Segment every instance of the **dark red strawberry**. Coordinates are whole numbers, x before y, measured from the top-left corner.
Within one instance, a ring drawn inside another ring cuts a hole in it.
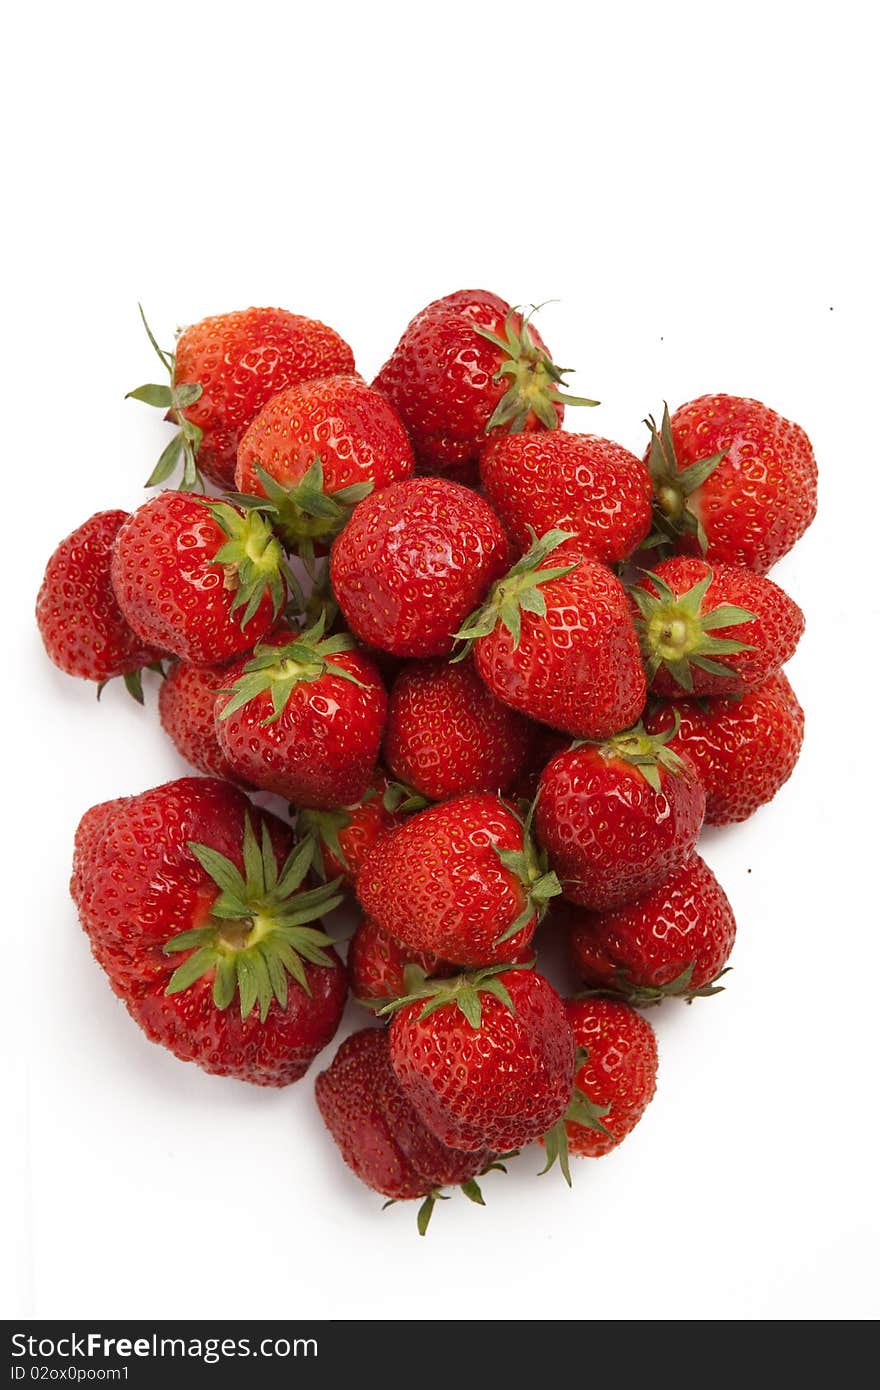
[[[161,408],[180,428],[162,454],[146,485],[165,483],[183,457],[182,488],[191,489],[198,485],[201,473],[222,488],[233,486],[238,445],[246,429],[265,405],[275,394],[301,382],[355,370],[351,349],[333,329],[317,321],[277,309],[253,308],[207,318],[181,332],[174,353],[160,348],[141,312],[150,341],[169,377],[170,385],[145,385],[129,393],[131,397]]]
[[[572,741],[570,736],[562,734],[548,726],[530,721],[528,728],[528,736],[526,757],[521,774],[514,787],[512,797],[531,803],[536,797],[540,777],[548,763],[556,756],[570,746]]]
[[[678,555],[657,565],[631,592],[637,615],[636,620],[651,689],[664,696],[738,694],[761,683],[793,655],[805,625],[802,611],[774,582],[740,566],[710,565],[702,560]]]
[[[570,533],[584,552],[610,565],[620,562],[636,550],[650,530],[652,488],[650,475],[643,461],[618,444],[596,436],[544,431],[540,433],[498,436],[484,449],[479,467],[485,494],[522,552],[531,544],[531,531],[540,536],[556,526]]]
[[[308,847],[292,850],[289,827],[251,804],[241,791],[212,778],[186,778],[94,808],[85,815],[77,832],[71,890],[94,954],[115,991],[148,1037],[207,1071],[263,1085],[282,1086],[299,1079],[336,1031],[348,993],[345,972],[325,933],[307,925],[342,901],[333,884],[304,894],[298,891],[308,868]]]
[[[410,985],[421,981],[421,976],[434,977],[448,976],[456,972],[458,968],[429,955],[408,952],[386,931],[368,917],[363,917],[359,923],[349,943],[347,963],[351,991],[355,998],[364,1003],[377,1006],[386,1004],[406,994]],[[417,981],[413,977],[412,967],[416,967]]]
[[[645,678],[625,588],[606,566],[587,556],[563,531],[546,532],[491,590],[483,606],[466,621],[457,634],[466,652],[473,646],[476,669],[494,696],[532,718],[578,737],[602,739],[634,724],[645,704]]]
[[[322,879],[341,878],[352,885],[366,857],[378,839],[403,821],[404,813],[399,809],[406,796],[399,796],[397,786],[390,783],[382,771],[376,771],[362,797],[352,805],[329,810],[299,810],[296,824],[298,837],[309,838],[313,846],[312,869]]]
[[[652,738],[640,725],[602,744],[582,744],[560,754],[549,763],[540,779],[535,816],[536,831],[569,901],[601,911],[634,901],[654,889],[689,857],[704,819],[705,795],[692,762],[672,750],[669,735]]]
[[[445,1144],[470,1151],[485,1149],[498,1152],[519,1148],[548,1131],[569,1105],[574,1074],[574,1042],[561,999],[543,976],[528,968],[492,967],[472,974],[427,982],[410,996],[396,1002],[389,1032],[391,1062],[403,1092],[424,1123]]]
[[[521,959],[550,900],[560,887],[535,848],[528,830],[509,807],[493,796],[470,793],[419,812],[374,845],[359,873],[355,890],[366,913],[412,952],[423,952],[463,966],[483,966]]]
[[[413,450],[401,422],[386,399],[354,376],[337,376],[293,386],[270,399],[250,425],[239,445],[235,475],[237,493],[255,496],[258,505],[270,503],[273,526],[287,549],[301,554],[307,561],[329,544],[345,524],[354,505],[375,490],[412,475],[414,468]]]
[[[386,765],[396,777],[434,802],[467,792],[506,792],[519,775],[526,755],[528,724],[524,718],[494,698],[476,674],[471,660],[455,665],[439,660],[406,664],[391,687],[383,752]]]
[[[348,626],[361,641],[401,657],[445,656],[452,650],[455,632],[509,564],[510,547],[502,525],[487,503],[472,490],[439,478],[417,478],[392,484],[358,504],[345,530],[334,543],[331,555],[332,588]]]
[[[558,1157],[569,1184],[568,1155],[601,1157],[617,1146],[636,1126],[655,1093],[658,1062],[656,1038],[650,1023],[625,1001],[603,998],[565,1001],[565,1010],[578,1049],[573,1101],[565,1117],[545,1139],[548,1155],[547,1170]]]
[[[780,671],[755,689],[738,698],[708,700],[675,701],[652,708],[646,716],[646,725],[651,732],[671,732],[676,716],[680,722],[669,746],[688,757],[695,767],[706,792],[706,822],[712,825],[743,821],[774,797],[791,775],[799,757],[804,733],[804,714],[785,674]]]
[[[122,510],[97,512],[57,546],[48,562],[36,602],[36,619],[48,657],[65,673],[102,684],[121,675],[129,691],[142,703],[141,668],[159,663],[165,653],[156,646],[150,645],[132,630],[122,613],[112,587],[110,573],[112,550],[118,531],[129,515]]]
[[[225,691],[218,695],[215,711],[217,732],[221,748],[237,775],[256,786],[294,801],[295,805],[325,811],[355,803],[364,795],[374,773],[384,727],[388,697],[372,659],[357,650],[347,633],[324,638],[322,621],[304,633],[282,625],[248,658],[229,669]]]
[[[130,625],[142,639],[187,661],[205,664],[223,664],[250,648],[266,634],[283,606],[286,591],[283,553],[267,522],[256,511],[245,514],[226,503],[207,503],[186,492],[166,490],[151,498],[128,518],[117,534],[111,565],[112,582],[118,605]]]
[[[651,419],[652,442],[646,457],[654,485],[655,538],[664,550],[704,556],[709,562],[742,565],[764,575],[795,543],[814,519],[817,501],[817,469],[812,447],[804,431],[755,399],[710,394],[681,407],[670,417],[666,409],[659,431]]]
[[[465,289],[428,304],[411,322],[373,384],[391,401],[409,432],[420,465],[438,472],[477,458],[489,434],[558,428],[563,418],[564,404],[594,405],[598,402],[567,396],[561,390],[567,369],[556,368],[529,318],[492,293]]]
[[[695,853],[653,892],[629,905],[603,913],[572,911],[568,914],[570,951],[575,969],[590,987],[613,990],[639,1006],[656,1002],[671,994],[690,998],[717,993],[717,981],[724,970],[734,944],[736,924],[727,896],[707,864]]]
[[[215,710],[217,693],[225,684],[228,673],[225,668],[218,668],[177,661],[172,664],[159,690],[159,712],[161,724],[184,760],[203,773],[226,780],[242,782],[220,748],[215,727]]]
[[[418,1230],[424,1235],[441,1188],[457,1184],[471,1201],[484,1205],[476,1178],[492,1168],[504,1168],[484,1149],[467,1153],[447,1147],[428,1130],[405,1097],[391,1066],[387,1030],[373,1027],[354,1033],[342,1042],[329,1068],[317,1075],[315,1092],[318,1108],[346,1164],[365,1185],[394,1201],[424,1197],[418,1216]]]

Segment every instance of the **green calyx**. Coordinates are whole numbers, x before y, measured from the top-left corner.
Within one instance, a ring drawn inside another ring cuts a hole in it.
[[[209,846],[189,841],[188,849],[220,890],[206,926],[172,936],[163,949],[168,954],[191,952],[170,978],[165,993],[172,996],[187,989],[209,972],[213,972],[213,1002],[221,1011],[229,1007],[238,991],[241,1017],[245,1020],[259,1003],[260,1022],[265,1022],[273,999],[286,1008],[290,976],[311,996],[305,963],[331,968],[335,962],[324,948],[333,944],[325,932],[306,926],[343,902],[336,881],[305,892],[299,891],[309,867],[309,845],[297,844],[279,869],[268,828],[264,822],[258,844],[249,815],[245,815],[243,845],[244,875],[230,859]]]
[[[391,1015],[404,1006],[424,1000],[424,1006],[419,1015],[419,1022],[446,1005],[458,1008],[474,1031],[480,1030],[482,1020],[482,994],[494,995],[513,1015],[515,1010],[508,991],[497,977],[507,971],[531,968],[531,963],[520,964],[501,964],[463,973],[446,979],[428,979],[421,970],[416,976],[414,969],[410,977],[414,987],[406,994],[377,1010],[379,1016]]]
[[[339,833],[349,826],[351,819],[350,814],[344,809],[325,811],[300,809],[297,816],[297,831],[311,846],[310,867],[316,875],[322,879],[326,879],[326,871],[321,847],[325,847],[338,863],[347,871],[349,866],[339,840]],[[375,793],[367,792],[368,796]]]
[[[531,546],[502,579],[496,581],[483,605],[469,616],[454,638],[463,645],[451,660],[455,663],[466,658],[477,639],[493,632],[499,623],[507,629],[513,640],[514,648],[518,647],[521,633],[521,615],[523,611],[542,617],[546,615],[546,601],[540,587],[575,570],[579,562],[564,566],[540,568],[544,561],[560,545],[575,534],[554,528],[538,538],[532,528],[528,528],[532,538]]]
[[[696,962],[692,960],[684,970],[667,984],[658,986],[635,985],[624,970],[617,970],[612,982],[601,988],[583,991],[575,997],[579,999],[599,996],[623,999],[635,1007],[643,1008],[658,1005],[668,998],[680,998],[690,1005],[697,998],[711,997],[724,991],[724,986],[719,983],[732,967],[725,967],[713,979],[697,989],[692,989],[691,984]]]
[[[432,804],[425,796],[403,782],[393,781],[388,783],[383,796],[383,808],[391,814],[399,813],[403,814],[412,813],[426,808]]]
[[[255,465],[255,471],[265,495],[235,494],[234,499],[245,507],[269,514],[274,528],[287,550],[299,554],[311,573],[315,560],[315,541],[329,543],[345,526],[355,505],[371,493],[375,484],[370,480],[330,492],[325,490],[322,459],[317,456],[300,481],[287,489],[259,465]]]
[[[419,1207],[417,1214],[417,1228],[420,1236],[425,1236],[437,1201],[448,1200],[451,1194],[446,1193],[440,1188],[433,1188],[424,1198]],[[480,1186],[472,1177],[458,1185],[458,1190],[473,1203],[482,1206],[486,1206]],[[512,1150],[493,1159],[480,1171],[479,1176],[483,1177],[494,1170],[507,1174],[506,1161],[518,1155],[519,1150]],[[383,1210],[397,1204],[398,1199],[392,1198],[383,1203]]]
[[[142,707],[144,703],[143,678],[143,670],[149,670],[159,674],[164,680],[165,670],[162,661],[155,661],[147,664],[123,675],[122,679],[127,693]],[[104,680],[97,684],[96,696],[99,702],[105,688],[109,684],[109,680]]]
[[[494,846],[497,855],[504,867],[518,878],[523,890],[525,901],[522,911],[496,940],[495,945],[500,945],[514,936],[535,916],[540,921],[546,913],[550,900],[562,892],[561,884],[555,872],[550,869],[547,854],[538,847],[531,833],[531,828],[537,802],[537,798],[531,804],[525,820],[521,822],[523,834],[523,846],[521,850],[507,850]]]
[[[648,733],[641,721],[635,726],[600,743],[592,744],[606,761],[621,760],[635,768],[655,792],[661,793],[660,770],[664,770],[674,776],[681,776],[685,769],[685,764],[679,755],[669,745],[677,734],[682,719],[677,710],[673,713],[673,723],[670,728],[654,734]],[[584,746],[588,741],[579,739],[571,747],[576,748]]]
[[[711,568],[699,582],[683,594],[676,595],[661,577],[650,571],[644,572],[655,588],[656,595],[638,585],[629,590],[641,614],[636,622],[649,682],[653,679],[660,667],[665,666],[684,692],[693,692],[693,666],[716,676],[728,678],[735,674],[730,666],[716,658],[754,649],[753,645],[714,635],[717,630],[754,621],[756,614],[731,604],[723,604],[703,612],[703,599],[715,576]]]
[[[530,328],[530,319],[540,306],[532,305],[528,314],[520,315],[520,328],[515,326],[519,308],[512,308],[506,316],[503,338],[485,329],[476,327],[475,332],[498,348],[503,355],[502,363],[492,378],[496,381],[508,380],[507,389],[495,409],[485,428],[487,433],[495,428],[505,428],[510,433],[522,432],[531,413],[547,428],[552,429],[559,427],[554,405],[597,406],[599,401],[565,394],[560,388],[565,385],[565,376],[572,370],[557,367],[535,341]]]
[[[567,1123],[574,1123],[613,1137],[603,1121],[611,1106],[598,1106],[583,1092],[575,1086],[567,1109],[564,1114],[543,1136],[547,1158],[544,1168],[540,1170],[539,1176],[548,1172],[557,1162],[568,1187],[572,1186],[569,1158]],[[575,1072],[577,1073],[588,1059],[588,1051],[580,1046],[575,1053]]]
[[[230,616],[240,611],[240,623],[243,629],[254,616],[267,592],[272,597],[274,617],[278,616],[285,602],[288,582],[293,583],[285,559],[283,550],[268,521],[258,512],[242,512],[228,503],[205,500],[203,504],[228,538],[212,558],[212,563],[223,566],[226,586],[235,591]]]
[[[179,426],[177,432],[163,451],[145,486],[158,486],[171,476],[182,457],[184,466],[179,488],[187,491],[204,490],[203,480],[197,466],[197,453],[202,440],[202,429],[185,418],[184,411],[201,397],[204,388],[199,383],[175,383],[175,354],[160,348],[150,328],[140,303],[139,312],[150,342],[169,377],[169,384],[146,384],[128,392],[125,398],[131,398],[161,409]]]
[[[226,718],[263,693],[270,692],[273,712],[261,723],[266,726],[280,718],[294,688],[301,683],[311,683],[328,674],[333,675],[359,686],[364,685],[352,674],[329,659],[334,655],[354,648],[354,640],[346,633],[324,638],[323,633],[325,624],[323,614],[314,626],[284,645],[258,644],[241,677],[231,687],[218,692],[231,696],[218,715],[221,719]]]
[[[659,431],[652,416],[644,420],[651,434],[648,466],[653,485],[653,527],[650,536],[643,544],[643,548],[658,548],[662,556],[673,553],[676,548],[675,542],[684,537],[695,537],[703,555],[707,548],[707,540],[699,515],[688,505],[688,499],[711,475],[725,456],[727,449],[696,462],[683,469],[678,469],[668,407],[664,402],[664,411]]]

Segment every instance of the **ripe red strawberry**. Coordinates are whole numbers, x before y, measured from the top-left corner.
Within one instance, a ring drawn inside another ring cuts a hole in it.
[[[112,587],[110,575],[111,556],[116,536],[129,514],[119,509],[96,513],[57,546],[48,562],[36,602],[36,619],[48,657],[65,673],[102,684],[121,675],[129,691],[142,703],[142,696],[140,668],[160,662],[164,654],[158,647],[146,643],[131,628],[122,613]]]
[[[669,735],[651,738],[640,725],[604,743],[580,745],[553,758],[540,778],[535,817],[536,832],[569,900],[600,911],[639,899],[665,880],[691,854],[704,818],[705,795],[692,762],[672,750]]]
[[[476,1177],[499,1165],[485,1149],[466,1153],[446,1146],[423,1124],[402,1091],[391,1066],[387,1030],[373,1027],[354,1033],[342,1042],[329,1068],[318,1075],[314,1089],[318,1108],[346,1164],[364,1184],[394,1201],[425,1197],[418,1215],[418,1231],[424,1236],[436,1200],[444,1195],[438,1189],[457,1184],[471,1201],[484,1205]]]
[[[403,1092],[423,1122],[445,1144],[470,1151],[485,1149],[498,1152],[519,1148],[545,1133],[564,1113],[570,1101],[574,1072],[574,1042],[562,1001],[544,976],[528,968],[493,967],[475,973],[427,983],[390,1007],[395,1010],[389,1032],[391,1062]]]
[[[603,913],[570,911],[570,954],[575,969],[590,987],[615,990],[635,1004],[646,1005],[673,994],[689,998],[717,993],[716,982],[723,972],[734,944],[736,924],[727,896],[708,866],[695,852],[656,889],[634,903]]]
[[[183,456],[182,488],[191,489],[198,485],[200,472],[223,489],[233,487],[238,444],[247,428],[271,397],[294,384],[354,370],[354,357],[347,343],[328,325],[279,309],[255,308],[209,317],[181,332],[174,354],[160,348],[141,313],[150,341],[171,380],[169,385],[145,385],[129,393],[131,397],[163,409],[180,428],[162,454],[146,486],[166,482]]]
[[[492,693],[500,700],[536,720],[579,737],[601,739],[632,725],[644,708],[646,690],[637,637],[623,586],[605,565],[587,556],[563,531],[548,531],[491,590],[484,605],[466,621],[457,634],[468,650],[473,645],[476,669]]]
[[[225,691],[218,695],[215,710],[217,732],[222,751],[240,778],[293,801],[296,805],[324,811],[353,804],[363,796],[374,773],[384,726],[387,696],[372,659],[357,650],[347,633],[325,638],[321,622],[302,633],[285,626],[279,628],[246,659],[229,669]]]
[[[556,368],[530,319],[495,295],[478,289],[455,292],[431,303],[412,320],[373,385],[389,399],[408,429],[420,466],[438,471],[476,459],[489,434],[554,429],[562,422],[565,403],[595,406],[598,402],[567,396],[561,390],[567,369]]]
[[[249,649],[269,631],[285,600],[284,555],[267,522],[256,511],[245,514],[226,503],[207,503],[186,492],[167,490],[152,497],[129,517],[117,534],[111,565],[112,583],[119,606],[131,627],[142,639],[185,660],[203,664],[222,664]]]
[[[85,814],[77,832],[71,890],[95,956],[131,1015],[151,1039],[209,1072],[265,1085],[282,1086],[299,1079],[336,1031],[347,995],[346,974],[325,933],[307,926],[342,901],[331,884],[305,894],[298,891],[309,866],[306,846],[291,850],[291,832],[280,820],[255,808],[239,790],[212,778],[183,778],[135,796],[97,806]]]
[[[396,678],[389,695],[388,717],[383,748],[385,762],[395,776],[431,800],[438,801],[466,792],[506,792],[519,775],[526,755],[528,724],[524,718],[494,698],[477,675],[470,660],[456,665],[439,660],[407,664]]]
[[[817,501],[817,466],[806,432],[756,400],[726,395],[709,395],[682,406],[670,417],[666,408],[659,432],[651,419],[652,442],[646,457],[654,484],[655,535],[667,550],[705,556],[709,562],[742,565],[764,575],[795,543],[814,519]]]
[[[273,526],[286,548],[310,560],[343,528],[355,503],[392,482],[411,476],[415,468],[412,447],[401,422],[386,399],[354,376],[336,376],[292,386],[271,399],[251,423],[239,445],[235,475],[237,493],[250,495],[265,510],[264,498],[271,505]]]
[[[182,758],[203,773],[226,780],[242,782],[220,748],[215,727],[215,710],[217,693],[225,685],[227,674],[225,669],[178,661],[172,664],[159,690],[159,715],[162,726],[173,742]]]
[[[549,1168],[558,1157],[569,1184],[567,1155],[601,1157],[617,1146],[635,1127],[655,1093],[658,1064],[656,1037],[650,1023],[625,1001],[602,998],[565,1001],[565,1010],[578,1050],[574,1102],[555,1132],[546,1137]]]
[[[510,545],[500,522],[486,502],[471,490],[439,478],[416,478],[395,483],[359,503],[343,533],[334,542],[331,554],[331,577],[334,594],[348,626],[361,641],[401,657],[444,656],[452,650],[456,630],[509,564]]]
[[[804,615],[796,603],[772,581],[740,566],[710,565],[700,559],[677,555],[659,564],[631,592],[638,616],[636,620],[651,689],[663,696],[738,694],[761,683],[793,655],[804,628]]]
[[[384,928],[365,916],[359,923],[349,943],[347,965],[351,990],[355,998],[364,1003],[376,1005],[385,1005],[407,993],[410,985],[421,981],[421,977],[441,977],[456,973],[458,968],[427,954],[407,952]]]
[[[366,859],[357,878],[356,893],[367,914],[411,952],[424,952],[463,966],[483,966],[521,959],[550,900],[560,887],[536,851],[527,826],[498,797],[470,793],[421,811],[377,842]]]
[[[522,552],[530,546],[531,532],[541,535],[556,526],[570,533],[584,552],[610,565],[620,562],[635,551],[650,531],[652,488],[650,475],[643,461],[618,444],[596,436],[544,431],[540,433],[497,436],[483,451],[479,468],[485,494]]]
[[[300,810],[296,820],[298,837],[309,838],[313,848],[311,865],[314,872],[322,879],[341,878],[352,885],[366,857],[378,839],[402,822],[403,816],[396,790],[381,771],[376,771],[362,797],[351,805],[329,810]]]
[[[804,715],[785,673],[780,671],[755,689],[738,698],[697,701],[678,701],[651,709],[646,716],[646,726],[651,732],[672,731],[676,715],[681,722],[669,746],[688,757],[695,767],[706,792],[706,823],[720,825],[744,820],[774,797],[793,772],[803,743]]]

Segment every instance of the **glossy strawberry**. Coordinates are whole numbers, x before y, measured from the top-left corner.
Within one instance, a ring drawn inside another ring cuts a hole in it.
[[[120,608],[112,587],[110,573],[112,550],[119,530],[129,515],[124,511],[112,510],[96,513],[59,544],[48,561],[36,602],[36,619],[47,655],[65,673],[100,684],[122,675],[130,691],[141,701],[140,668],[159,662],[164,654],[160,648],[147,643],[131,629]]]
[[[153,347],[170,379],[170,385],[145,385],[129,393],[131,397],[162,408],[180,428],[161,455],[147,486],[165,482],[183,458],[182,486],[189,490],[197,485],[201,473],[223,489],[233,486],[238,444],[249,425],[272,397],[295,384],[354,370],[354,357],[347,343],[328,325],[281,309],[253,308],[206,318],[180,333],[174,354],[160,348],[144,318],[144,324]]]
[[[111,577],[117,602],[128,623],[141,638],[188,661],[204,664],[223,664],[253,646],[269,630],[283,605],[286,589],[283,574],[283,554],[267,523],[256,513],[245,514],[226,503],[207,503],[186,492],[166,490],[151,498],[128,518],[117,534],[111,565]]]
[[[329,810],[301,809],[297,815],[296,826],[298,838],[309,838],[312,845],[312,870],[322,879],[342,878],[347,884],[353,884],[366,857],[378,839],[402,822],[407,812],[399,808],[406,799],[406,791],[391,783],[381,770],[376,770],[362,797],[353,804]]]
[[[705,395],[681,407],[670,417],[666,409],[659,431],[650,419],[652,439],[646,458],[654,484],[655,537],[663,549],[703,556],[711,563],[742,565],[764,575],[795,543],[814,519],[817,502],[817,467],[810,441],[802,429],[756,400],[726,395]]]
[[[95,956],[130,1013],[149,1038],[209,1072],[263,1085],[282,1086],[299,1079],[338,1027],[347,994],[346,974],[325,933],[308,925],[341,901],[331,884],[305,895],[298,891],[308,867],[307,848],[292,849],[288,826],[252,805],[239,790],[212,778],[186,778],[93,808],[82,818],[76,839],[71,890]]]
[[[375,845],[361,869],[355,890],[367,914],[411,952],[424,952],[463,966],[483,966],[521,959],[521,952],[527,947],[550,898],[559,892],[558,884],[535,849],[528,830],[509,807],[492,795],[471,794],[457,797],[417,813]]]
[[[636,620],[651,689],[662,696],[738,694],[761,683],[793,655],[804,628],[804,617],[796,603],[774,582],[740,566],[710,565],[702,560],[679,555],[662,562],[631,591],[637,615]]]
[[[352,507],[370,493],[412,475],[414,468],[412,447],[401,422],[386,399],[354,376],[337,376],[293,386],[273,397],[251,423],[239,445],[235,475],[236,491],[270,502],[272,524],[287,549],[309,558],[328,544],[348,520]]]
[[[408,663],[396,678],[389,695],[388,717],[383,748],[384,760],[393,775],[431,800],[438,801],[466,792],[505,792],[521,772],[526,752],[528,724],[524,718],[494,698],[474,670],[472,660],[454,665],[438,660],[420,663]]]
[[[551,531],[535,542],[516,565],[494,585],[484,604],[457,632],[466,652],[472,646],[477,671],[493,695],[527,716],[577,737],[602,739],[630,726],[640,715],[645,702],[645,678],[625,589],[606,566],[589,557],[561,531]]]
[[[359,923],[349,943],[347,965],[351,990],[355,998],[367,1004],[384,1005],[406,994],[408,990],[408,977],[411,966],[427,977],[447,976],[456,972],[458,968],[431,955],[407,952],[387,931],[368,917],[363,917]]]
[[[324,811],[355,803],[364,795],[375,769],[384,726],[387,696],[373,661],[357,650],[347,633],[324,638],[322,621],[305,633],[281,626],[248,658],[229,669],[225,692],[218,695],[215,710],[217,733],[221,748],[237,775],[256,786],[292,800],[296,805]]]
[[[640,726],[602,744],[583,744],[559,755],[549,763],[540,779],[535,817],[536,835],[547,853],[567,899],[584,906],[603,911],[637,900],[663,882],[691,854],[704,817],[705,795],[692,762],[672,750],[668,736],[652,737]]]
[[[458,1184],[472,1201],[484,1204],[475,1178],[495,1165],[489,1152],[480,1149],[467,1153],[445,1146],[423,1123],[403,1093],[391,1066],[387,1030],[373,1027],[360,1030],[343,1041],[330,1066],[316,1078],[315,1093],[318,1108],[346,1164],[365,1185],[393,1200],[425,1198],[419,1212],[419,1233],[424,1234],[441,1187]]]
[[[652,481],[644,462],[617,443],[596,436],[547,431],[533,434],[515,434],[494,438],[481,453],[480,472],[485,494],[522,552],[531,542],[530,530],[540,535],[557,526],[571,534],[585,553],[610,565],[620,562],[637,549],[651,528]]]
[[[646,727],[653,732],[671,732],[676,716],[681,723],[669,746],[688,757],[695,767],[706,792],[706,823],[719,825],[743,821],[774,797],[791,775],[799,757],[804,735],[804,715],[785,673],[780,671],[755,689],[738,698],[677,701],[651,708],[646,716]]]
[[[695,852],[649,895],[615,910],[600,913],[569,911],[570,951],[573,967],[590,987],[611,989],[639,1005],[654,1003],[671,994],[688,998],[716,992],[716,981],[724,970],[734,944],[736,924],[727,896],[708,866]]]
[[[471,490],[439,478],[417,478],[393,484],[359,503],[344,531],[335,541],[331,553],[331,579],[336,600],[351,631],[363,642],[401,657],[445,656],[452,650],[455,632],[509,564],[510,547],[502,525],[486,502]]]
[[[556,368],[530,319],[491,292],[465,289],[432,302],[411,321],[391,356],[379,373],[373,385],[389,399],[409,432],[420,466],[439,471],[476,459],[490,434],[554,429],[562,422],[564,403],[593,405],[597,403],[563,395],[565,369]]]
[[[185,761],[205,774],[227,780],[242,782],[220,748],[215,725],[215,710],[217,693],[225,684],[228,673],[225,669],[178,661],[172,664],[159,690],[159,715],[162,726]]]
[[[470,1151],[489,1149],[497,1153],[520,1147],[545,1133],[562,1116],[570,1101],[574,1072],[574,1041],[562,1001],[547,980],[533,969],[500,967],[426,983],[420,991],[396,1004],[389,1032],[391,1062],[403,1092],[424,1123],[445,1144]]]

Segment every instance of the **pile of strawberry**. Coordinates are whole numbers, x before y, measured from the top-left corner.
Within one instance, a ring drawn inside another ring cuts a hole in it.
[[[316,1084],[317,1105],[345,1160],[363,1182],[392,1199],[421,1198],[419,1230],[448,1184],[481,1202],[477,1177],[536,1139],[569,1178],[569,1155],[605,1155],[634,1127],[654,1093],[658,1051],[652,1026],[635,1006],[716,993],[734,941],[735,921],[725,893],[695,848],[702,825],[740,822],[772,798],[793,771],[803,737],[803,714],[782,668],[800,640],[802,611],[765,573],[800,537],[816,513],[816,464],[805,432],[756,400],[708,395],[652,422],[644,460],[611,440],[561,429],[565,404],[596,405],[572,397],[529,317],[490,293],[463,291],[432,303],[413,320],[371,387],[362,380],[348,345],[326,325],[272,308],[224,314],[182,332],[173,355],[151,340],[169,379],[130,394],[163,410],[176,429],[149,482],[159,486],[182,467],[181,487],[160,490],[134,512],[102,511],[74,531],[50,557],[36,612],[48,656],[65,671],[100,684],[120,675],[142,703],[142,668],[160,670],[159,718],[183,758],[201,773],[87,810],[77,830],[71,888],[93,955],[146,1035],[210,1072],[273,1087],[298,1081],[337,1031],[349,993],[379,1020],[346,1038]],[[539,968],[535,932],[565,935],[576,992],[563,999]],[[351,893],[361,912],[343,964],[320,921]]]

